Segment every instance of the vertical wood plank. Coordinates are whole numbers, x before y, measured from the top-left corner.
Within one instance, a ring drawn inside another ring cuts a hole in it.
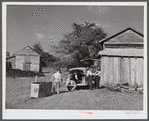
[[[137,79],[137,58],[134,58],[134,85],[136,83]]]
[[[134,86],[133,85],[134,79],[134,70],[133,65],[134,63],[133,62],[134,58],[131,58],[131,74],[130,87]]]
[[[113,59],[113,83],[116,84],[117,84],[117,61],[116,63],[117,58],[115,56]]]
[[[118,57],[118,84],[121,84],[120,79],[120,73],[121,75],[120,68],[120,57]]]
[[[107,57],[104,57],[104,61],[103,59],[104,63],[104,80],[103,84],[104,86],[107,80],[107,75],[106,77],[107,73],[107,65],[108,65],[107,61]]]
[[[139,87],[140,85],[140,81],[141,69],[141,59],[139,58],[137,58],[136,67],[137,67],[136,72],[136,82],[138,85]]]
[[[143,87],[144,79],[144,59],[142,57],[140,61],[141,65],[141,69],[140,82],[140,86]]]
[[[119,60],[120,64],[120,84],[122,84],[123,80],[123,59],[124,58],[120,57],[120,62]]]
[[[116,68],[116,82],[118,85],[119,81],[119,66],[118,59],[120,58],[116,57],[116,59],[114,60],[116,60],[115,64]]]
[[[109,64],[108,68],[109,66],[108,73],[109,81],[109,85],[110,85],[114,84],[112,82],[112,57],[109,57]],[[107,81],[108,81],[108,80],[107,79]]]
[[[121,71],[120,76],[121,84],[123,84],[124,80],[124,59],[125,58],[121,57],[120,62],[120,73]]]
[[[131,58],[131,76],[130,87],[133,87],[134,86],[135,78],[135,58]]]
[[[111,65],[112,63],[111,68],[111,83],[115,85],[117,84],[115,80],[115,74],[114,61],[115,60],[114,57],[111,57]]]
[[[125,82],[128,83],[129,83],[129,58],[125,58]]]
[[[125,72],[125,58],[123,57],[121,58],[122,62],[121,74],[122,80],[121,78],[121,83],[124,84],[125,82],[125,75],[126,77]]]
[[[104,65],[105,67],[104,62],[104,57],[101,57],[101,73],[100,82],[100,86],[103,86],[104,78]]]
[[[104,75],[105,81],[105,85],[108,85],[109,83],[109,57],[106,57],[105,60],[106,65],[107,63],[105,70],[106,68],[105,73],[105,77]]]
[[[131,72],[132,74],[131,69],[131,58],[128,58],[129,62],[129,77],[128,84],[131,85]]]

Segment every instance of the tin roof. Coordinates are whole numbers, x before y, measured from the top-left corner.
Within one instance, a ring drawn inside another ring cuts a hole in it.
[[[124,56],[139,57],[143,57],[144,55],[143,49],[106,49],[104,50],[99,52],[98,54],[100,55],[115,56]]]
[[[13,54],[12,56],[15,56],[19,54],[23,54],[26,53],[34,55],[39,55],[40,57],[40,54],[33,50],[34,49],[29,46],[27,46],[22,49]]]
[[[126,56],[139,57],[143,57],[143,50],[144,38],[143,34],[142,34],[131,28],[128,28],[124,30],[101,41],[101,43],[105,45],[103,49],[103,50],[98,53],[99,55],[116,56]]]
[[[124,36],[126,37],[125,40],[127,42],[142,42],[142,40],[140,41],[139,39],[144,37],[145,36],[141,33],[129,27],[130,28],[127,28],[121,31],[106,38],[100,41],[100,43],[104,43],[110,40],[110,41],[114,38],[115,38],[120,35],[123,35],[121,34],[128,32],[126,31],[130,31],[136,35],[138,35],[138,38],[140,35],[140,38],[136,40],[136,38],[134,41],[133,35]],[[119,39],[118,37],[116,41],[119,40],[123,41],[124,39],[124,37],[120,37]],[[115,41],[114,39],[113,43]],[[129,39],[128,40],[128,38],[129,38]]]

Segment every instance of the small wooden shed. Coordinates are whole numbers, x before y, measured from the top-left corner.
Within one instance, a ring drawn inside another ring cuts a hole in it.
[[[120,32],[101,41],[101,43],[103,46],[103,50],[99,52],[99,54],[101,57],[101,73],[100,86],[112,86],[112,85],[128,83],[131,88],[132,86],[132,89],[137,82],[137,84],[139,87],[143,87],[143,75],[144,57],[143,50],[144,38],[143,34],[142,34],[131,28],[128,28]]]
[[[14,69],[18,69],[28,71],[37,71],[39,72],[41,68],[40,56],[41,58],[40,54],[39,54],[32,49],[32,48],[28,46],[19,51],[14,54],[13,56],[6,58],[6,64],[10,67]]]

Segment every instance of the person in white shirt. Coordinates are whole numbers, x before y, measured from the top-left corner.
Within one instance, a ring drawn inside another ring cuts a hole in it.
[[[54,94],[56,90],[57,94],[59,94],[60,90],[61,74],[60,68],[57,72],[52,75],[52,81],[53,85],[52,83],[52,90]]]

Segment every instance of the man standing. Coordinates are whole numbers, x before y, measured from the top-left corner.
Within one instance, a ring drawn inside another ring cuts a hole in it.
[[[73,73],[70,75],[71,85],[73,85],[73,88],[70,90],[72,91],[76,89],[77,85],[76,83],[78,79],[76,71],[75,73]]]
[[[98,89],[99,89],[100,74],[101,72],[100,73],[99,69],[100,68],[96,69],[95,76],[95,88]]]
[[[90,90],[92,90],[92,74],[93,76],[92,72],[92,68],[89,68],[89,69],[86,74],[89,86]]]
[[[58,88],[60,88],[61,76],[61,72],[59,68],[57,71],[57,72],[52,75],[52,84],[53,82],[52,89],[52,90],[54,94],[56,90],[57,94],[59,94],[60,89]]]

